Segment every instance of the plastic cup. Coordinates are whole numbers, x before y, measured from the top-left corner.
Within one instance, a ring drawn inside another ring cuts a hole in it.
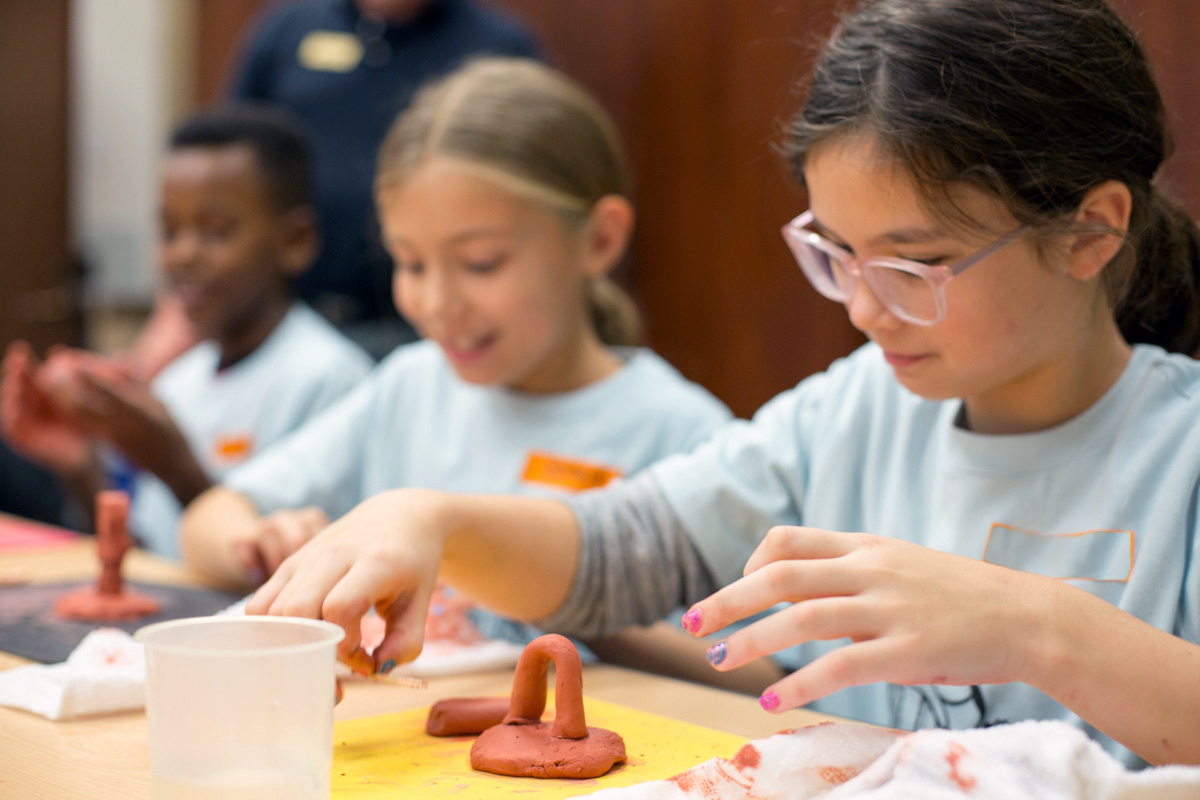
[[[147,671],[146,698],[153,797],[189,800],[193,798],[319,800],[329,799],[332,758],[332,717],[335,689],[335,647],[345,634],[338,625],[306,619],[258,616],[220,616],[155,623],[138,630],[134,637],[145,646]]]

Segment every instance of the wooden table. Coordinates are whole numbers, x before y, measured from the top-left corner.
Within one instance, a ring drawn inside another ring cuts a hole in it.
[[[151,787],[147,748],[147,726],[144,712],[132,712],[58,723],[26,712],[0,707],[0,798],[149,798]],[[606,665],[585,667],[586,695],[750,738],[763,737],[784,728],[810,725],[830,718],[800,709],[779,715],[764,713],[752,697]],[[421,707],[443,697],[506,694],[511,686],[511,671],[435,679],[425,691],[358,680],[347,682],[344,701],[335,708],[335,719],[342,720]],[[84,538],[76,543],[40,550],[0,552],[0,577],[9,580],[22,577],[38,583],[78,579],[97,573],[93,541]],[[143,552],[130,551],[123,566],[126,577],[154,583],[194,585],[213,585],[182,566]],[[0,670],[29,662],[16,656],[0,653]]]

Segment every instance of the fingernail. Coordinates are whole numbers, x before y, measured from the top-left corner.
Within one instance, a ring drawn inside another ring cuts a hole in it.
[[[386,674],[393,670],[397,665],[395,659],[390,659],[380,666],[379,671],[384,674]]]
[[[251,569],[246,574],[248,582],[257,585],[261,584],[264,580],[264,575],[261,569]]]
[[[726,642],[722,641],[708,648],[706,653],[706,657],[710,664],[715,666],[723,662],[726,656]]]
[[[692,608],[684,614],[681,620],[682,627],[689,632],[694,633],[700,629],[701,623],[701,615],[700,610],[696,608]]]
[[[780,702],[778,695],[773,691],[769,691],[760,696],[759,701],[762,708],[768,711],[772,710],[779,706]]]
[[[334,705],[339,704],[343,698],[343,688],[340,680],[335,679],[335,701]]]

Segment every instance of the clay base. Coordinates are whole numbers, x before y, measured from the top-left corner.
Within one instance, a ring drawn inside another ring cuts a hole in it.
[[[55,612],[63,618],[102,621],[106,621],[136,618],[157,613],[160,609],[160,604],[152,598],[124,589],[117,595],[102,594],[93,586],[78,589],[61,596],[55,604]]]
[[[483,732],[471,748],[470,759],[472,767],[477,770],[509,776],[545,778],[593,778],[604,774],[615,764],[626,760],[625,744],[619,735],[604,729],[588,727],[588,737],[581,739],[552,738],[552,722],[534,724],[518,724],[498,725]]]
[[[477,735],[502,722],[509,711],[510,697],[495,697],[493,698],[455,698],[438,701],[430,709],[425,728],[427,735],[438,736]]]

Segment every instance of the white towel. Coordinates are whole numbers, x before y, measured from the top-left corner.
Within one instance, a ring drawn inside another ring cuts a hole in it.
[[[143,708],[146,676],[144,649],[127,632],[110,628],[100,628],[87,634],[64,663],[49,665],[26,665],[0,672],[0,704],[27,710],[54,720],[64,720],[82,716]]]
[[[859,800],[1009,800],[1194,800],[1200,797],[1200,768],[1176,766],[1130,772],[1080,730],[1060,721],[1034,721],[967,731],[925,730],[911,734],[850,724],[827,724],[785,732],[747,744],[733,759],[713,759],[672,778],[588,794],[589,800],[798,800]]]

